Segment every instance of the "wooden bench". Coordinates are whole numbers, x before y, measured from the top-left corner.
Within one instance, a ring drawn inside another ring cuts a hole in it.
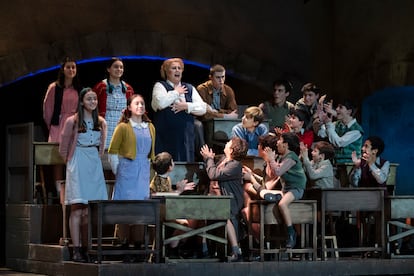
[[[386,214],[387,228],[386,232],[387,238],[387,255],[391,258],[414,258],[414,255],[407,255],[397,254],[391,250],[391,244],[396,241],[400,241],[399,246],[401,245],[401,239],[414,235],[414,226],[405,223],[406,218],[414,218],[414,196],[392,196],[386,199]]]
[[[153,199],[149,200],[106,200],[90,201],[88,205],[88,255],[96,255],[98,263],[101,263],[103,255],[122,255],[127,254],[136,255],[143,254],[147,257],[155,256],[155,263],[160,262],[161,244],[160,234],[161,224],[161,204],[159,200]],[[117,249],[112,247],[104,248],[103,243],[102,227],[107,224],[124,224],[145,225],[144,238],[144,249],[127,249],[121,248]],[[148,226],[155,226],[155,242],[151,249],[149,249],[149,235]],[[93,227],[96,227],[96,247],[92,242],[93,238]]]
[[[261,261],[264,261],[264,254],[294,253],[308,253],[312,255],[312,260],[316,260],[317,256],[317,200],[300,200],[292,202],[289,207],[291,214],[293,224],[301,224],[301,248],[297,249],[273,248],[265,248],[265,226],[270,225],[283,224],[283,219],[277,205],[264,200],[250,201],[249,216],[249,249],[253,252],[259,252]],[[252,233],[252,223],[260,223],[259,248],[255,247],[254,245]],[[309,225],[312,225],[312,232],[309,231]]]

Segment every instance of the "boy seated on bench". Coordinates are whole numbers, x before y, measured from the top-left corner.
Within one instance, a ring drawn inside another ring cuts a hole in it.
[[[296,232],[293,225],[289,209],[290,203],[303,197],[307,179],[300,160],[298,156],[300,152],[300,145],[299,138],[293,133],[287,132],[281,134],[277,141],[276,145],[278,154],[270,147],[263,148],[259,145],[258,150],[262,151],[263,158],[269,168],[266,173],[279,178],[282,186],[282,190],[272,190],[262,186],[252,174],[250,177],[251,183],[245,189],[249,192],[255,191],[260,198],[277,203],[287,228],[288,236],[286,243],[286,248],[294,248],[296,244]],[[245,174],[244,179],[248,179],[249,175],[249,170],[245,169]]]

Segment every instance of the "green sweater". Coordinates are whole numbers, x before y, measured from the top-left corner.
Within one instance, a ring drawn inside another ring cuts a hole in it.
[[[307,181],[305,173],[301,162],[299,158],[295,152],[290,151],[287,155],[282,157],[278,162],[282,162],[284,159],[289,158],[295,161],[295,165],[282,175],[280,177],[283,187],[283,191],[286,192],[292,189],[305,189],[306,187],[306,181]]]
[[[339,122],[335,122],[335,130],[339,137],[343,136],[346,132],[356,130],[360,132],[362,136],[355,141],[344,147],[336,148],[335,149],[335,160],[336,164],[352,163],[352,153],[354,150],[357,154],[357,156],[359,156],[361,151],[363,139],[362,134],[363,136],[363,130],[361,126],[356,122],[349,127],[338,121]]]

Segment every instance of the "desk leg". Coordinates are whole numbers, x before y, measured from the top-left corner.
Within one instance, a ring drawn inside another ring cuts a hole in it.
[[[164,242],[162,242],[162,258],[165,259],[166,257],[165,250],[166,252],[165,248],[166,246]],[[166,227],[163,223],[162,226],[162,231],[161,236],[162,234],[162,239],[160,240],[165,241],[165,227]]]
[[[325,230],[325,214],[326,216],[324,209],[322,209],[321,216],[321,252],[322,250],[321,255],[322,260],[326,260],[327,258],[327,250],[325,247],[326,242],[325,235],[326,235]]]
[[[97,257],[98,263],[101,263],[102,259],[102,216],[103,218],[102,210],[102,206],[100,205],[98,205],[98,209],[97,226]]]
[[[385,219],[384,210],[384,206],[382,206],[381,217],[381,258],[385,258],[385,228]],[[383,201],[382,204],[384,204]]]
[[[68,221],[66,209],[65,200],[65,186],[64,182],[62,183],[61,184],[59,193],[61,208],[62,206],[62,226],[63,236],[59,243],[60,243],[60,245],[68,246],[69,244],[69,240],[67,232],[68,226]]]
[[[92,250],[92,219],[90,214],[92,213],[91,210],[90,206],[88,205],[88,236],[88,252]],[[88,253],[88,258],[90,261],[90,256]]]
[[[264,233],[264,205],[262,204],[260,204],[260,243],[259,241],[260,246],[259,251],[260,249],[260,260],[263,261],[264,261],[264,238],[265,240]]]
[[[39,165],[39,172],[41,184],[42,196],[42,202],[43,204],[47,204],[47,195],[45,179],[44,174],[43,166],[41,165]]]
[[[67,236],[67,222],[66,215],[67,217],[66,211],[66,207],[63,203],[61,206],[62,210],[62,225],[63,237],[60,239],[59,244],[62,246],[68,246],[69,242]]]

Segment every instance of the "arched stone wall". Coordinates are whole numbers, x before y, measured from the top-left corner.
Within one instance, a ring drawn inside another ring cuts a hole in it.
[[[5,84],[28,74],[59,64],[63,56],[71,56],[79,60],[103,56],[128,56],[181,57],[208,66],[214,63],[223,63],[229,72],[234,73],[234,76],[242,80],[252,82],[259,86],[268,88],[268,82],[275,77],[276,65],[242,53],[233,52],[229,49],[224,49],[218,45],[198,39],[184,36],[149,32],[127,31],[117,32],[100,32],[72,39],[39,46],[31,49],[21,51],[2,58],[2,64],[0,71],[1,83]]]
[[[268,93],[270,85],[275,78],[286,76],[297,83],[298,90],[304,80],[308,79],[310,50],[305,13],[305,5],[303,1],[264,0],[259,3],[243,0],[234,2],[214,0],[206,2],[179,0],[166,2],[161,0],[143,1],[99,1],[93,0],[81,1],[75,0],[70,2],[31,1],[23,3],[10,1],[1,3],[0,30],[0,87],[33,72],[58,64],[63,56],[70,55],[78,59],[85,59],[98,56],[115,56],[144,55],[165,57],[178,56],[188,60],[208,65],[215,63],[221,63],[239,79],[261,88]]]

